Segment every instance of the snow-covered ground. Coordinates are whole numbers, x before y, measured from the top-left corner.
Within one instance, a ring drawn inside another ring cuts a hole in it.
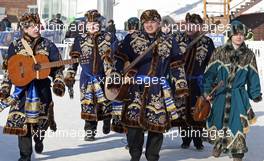
[[[48,161],[85,161],[87,160],[92,161],[129,161],[129,153],[124,147],[126,143],[125,135],[121,134],[117,134],[112,132],[108,135],[104,135],[102,132],[102,124],[99,122],[97,140],[93,142],[87,142],[83,141],[83,131],[84,121],[80,119],[80,112],[79,95],[77,91],[76,94],[75,99],[70,100],[67,93],[64,98],[54,97],[55,105],[55,114],[58,127],[58,131],[55,133],[49,133],[49,137],[44,140],[44,150],[42,155],[33,153],[32,157],[33,160]],[[178,160],[191,161],[232,161],[228,156],[223,156],[217,159],[212,157],[211,154],[212,146],[204,142],[205,148],[202,152],[196,151],[194,147],[184,150],[180,148],[181,140],[179,137],[173,139],[166,134],[161,152],[161,161],[174,161]],[[256,125],[252,126],[251,130],[247,138],[247,140],[249,151],[246,155],[245,160],[248,161],[264,161],[264,155],[263,151],[264,147],[264,141],[263,137],[264,129],[264,107],[263,109],[264,102],[257,104],[252,104],[258,117],[258,121]],[[5,123],[8,112],[8,109],[7,109],[1,113],[0,118],[0,161],[15,161],[19,156],[19,151],[17,145],[17,136],[3,135],[2,133],[2,129]],[[142,156],[142,161],[146,161],[144,154]],[[79,132],[79,136],[74,131],[74,130]],[[76,84],[75,90],[78,91]]]

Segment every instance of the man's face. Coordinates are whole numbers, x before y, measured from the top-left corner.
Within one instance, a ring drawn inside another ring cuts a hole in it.
[[[32,24],[28,27],[23,29],[25,33],[26,33],[30,36],[34,38],[41,36],[40,35],[40,25],[38,24]]]
[[[154,34],[158,31],[160,27],[160,23],[155,21],[147,21],[143,24],[145,31],[149,34]]]
[[[201,31],[202,24],[187,23],[186,26],[187,24],[187,30],[186,28],[187,35],[192,36]]]
[[[244,34],[240,33],[238,33],[236,34],[231,37],[232,43],[238,46],[239,46],[244,42],[245,38]]]
[[[97,22],[87,22],[86,29],[87,27],[88,32],[90,32],[92,34],[99,31],[100,29],[100,24]]]

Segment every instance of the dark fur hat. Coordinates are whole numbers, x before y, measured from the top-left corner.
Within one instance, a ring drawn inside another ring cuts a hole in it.
[[[196,14],[193,14],[187,13],[185,19],[185,20],[187,23],[202,24],[204,22],[200,15]]]
[[[151,21],[150,20],[154,21],[159,22],[161,21],[161,17],[159,13],[158,14],[157,10],[151,9],[152,10],[147,10],[143,12],[140,18],[141,23],[143,24],[147,21]]]
[[[32,25],[33,24],[41,24],[40,19],[38,13],[24,13],[20,18],[19,22],[22,28],[26,28]]]
[[[139,25],[140,27],[139,20],[137,17],[132,17],[128,19],[127,23],[128,27],[128,30],[135,29],[135,30],[139,30]]]
[[[86,17],[88,22],[100,22],[101,18],[101,14],[96,10],[90,10],[85,13],[85,17]]]
[[[248,30],[246,26],[241,22],[237,20],[235,20],[231,22],[230,26],[230,30],[228,32],[228,37],[232,37],[234,35],[238,33],[241,33],[245,35],[243,36],[246,36],[248,32]]]

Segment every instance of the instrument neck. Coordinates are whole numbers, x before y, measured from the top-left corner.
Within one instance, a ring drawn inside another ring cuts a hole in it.
[[[210,91],[209,96],[212,96],[216,91],[217,90],[222,86],[225,84],[223,83],[225,82],[221,81],[217,84],[217,86],[213,88],[211,92]]]
[[[158,38],[157,40],[152,43],[144,52],[145,53],[143,53],[138,56],[137,57],[132,63],[131,61],[131,64],[124,69],[124,73],[126,73],[131,69],[136,66],[138,62],[146,55],[147,55],[148,51],[149,52],[158,44],[159,40]]]
[[[52,68],[54,67],[58,67],[69,64],[74,64],[79,62],[79,58],[74,58],[76,59],[71,59],[58,61],[46,63],[41,64],[41,69]]]

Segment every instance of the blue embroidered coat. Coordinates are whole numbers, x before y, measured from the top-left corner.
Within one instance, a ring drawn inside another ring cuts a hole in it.
[[[135,70],[137,70],[137,74],[134,78],[135,82],[131,86],[128,95],[128,99],[123,103],[125,103],[122,114],[122,122],[125,126],[132,127],[139,127],[151,131],[162,133],[169,129],[171,121],[178,117],[174,100],[172,95],[185,95],[187,91],[187,83],[185,77],[185,73],[182,58],[182,54],[175,39],[170,35],[166,35],[159,32],[154,38],[149,37],[147,33],[143,32],[134,32],[134,33],[127,35],[123,42],[121,52],[125,54],[129,62],[132,62],[138,56],[156,40],[159,39],[158,44],[136,65]]]
[[[4,127],[4,133],[19,135],[26,135],[28,130],[27,126],[32,123],[36,129],[46,130],[52,121],[54,121],[54,117],[49,115],[53,115],[53,105],[51,89],[50,88],[51,84],[51,80],[47,77],[46,79],[34,80],[26,86],[20,87],[15,87],[14,92],[5,100],[1,100],[1,104],[0,108],[5,108],[11,106],[6,125]],[[28,41],[28,43],[33,50],[34,54],[42,54],[48,57],[50,62],[55,61],[61,60],[61,57],[59,51],[53,42],[48,39],[41,37],[35,41]],[[16,54],[21,54],[25,56],[30,56],[27,52],[22,44],[21,39],[18,39],[11,43],[8,50],[8,56],[7,60]],[[52,68],[50,75],[54,81],[58,80],[62,80],[62,68]],[[8,78],[8,76],[6,76],[1,85],[4,87],[9,86],[11,89],[11,82]]]
[[[188,83],[189,89],[189,96],[185,98],[176,98],[176,103],[178,114],[180,115],[179,118],[172,123],[175,126],[196,126],[200,127],[205,126],[205,122],[197,122],[193,120],[193,114],[194,108],[197,98],[203,94],[201,92],[203,84],[203,75],[206,67],[215,48],[212,40],[208,36],[204,36],[190,49],[188,53],[186,53],[186,49],[188,45],[192,40],[186,33],[176,32],[175,37],[185,58],[185,66],[186,78]]]
[[[113,55],[117,48],[118,44],[117,37],[108,32],[101,31],[95,34],[86,33],[76,37],[70,54],[72,56],[77,55],[88,58],[88,63],[79,65],[82,67],[80,78],[81,106],[81,118],[85,120],[95,121],[100,120],[111,117],[111,113],[112,109],[111,106],[111,102],[106,99],[104,93],[103,89],[105,73],[106,72],[113,69],[114,67]],[[73,64],[68,70],[76,73],[79,64]]]

